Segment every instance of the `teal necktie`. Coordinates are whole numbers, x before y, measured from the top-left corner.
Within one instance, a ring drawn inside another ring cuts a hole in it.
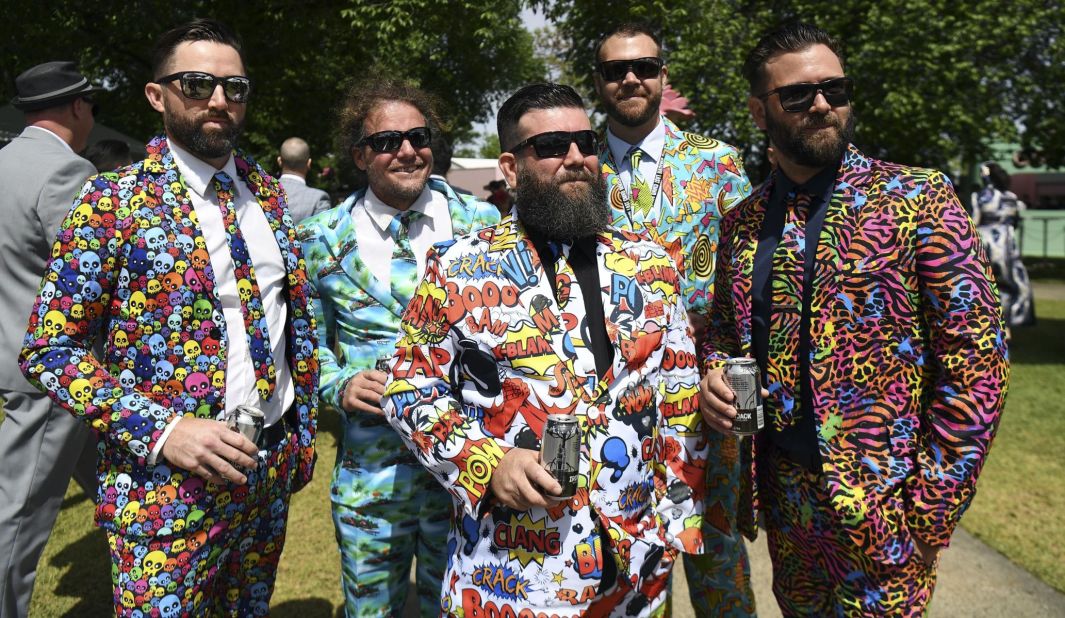
[[[413,296],[418,281],[417,262],[410,244],[410,224],[422,217],[424,213],[408,210],[397,213],[393,218],[388,227],[388,231],[394,242],[394,248],[391,263],[391,277],[393,296],[405,307]]]

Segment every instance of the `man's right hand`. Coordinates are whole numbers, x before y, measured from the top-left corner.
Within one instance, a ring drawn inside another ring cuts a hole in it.
[[[723,369],[716,369],[707,373],[700,383],[699,400],[700,408],[704,419],[712,428],[722,433],[731,433],[732,423],[736,416],[736,409],[731,405],[734,399],[734,394],[723,379]]]
[[[539,462],[539,453],[535,450],[520,448],[513,448],[504,455],[491,477],[490,488],[497,500],[507,507],[524,511],[534,506],[547,507],[555,505],[559,500],[549,496],[558,495],[562,490],[561,486]]]
[[[241,434],[228,428],[225,423],[210,419],[185,417],[175,426],[162,447],[160,455],[169,463],[191,471],[209,481],[220,484],[225,481],[241,484],[246,483],[247,478],[236,466],[255,469],[258,465],[256,458],[258,451],[257,446]]]
[[[364,370],[355,375],[347,384],[342,399],[342,406],[345,412],[352,414],[359,412],[377,415],[385,414],[380,406],[380,401],[385,391],[387,376],[386,372],[375,370]]]

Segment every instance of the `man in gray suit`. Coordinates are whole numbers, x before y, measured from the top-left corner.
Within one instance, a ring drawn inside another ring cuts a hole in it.
[[[292,137],[284,141],[277,160],[282,172],[279,179],[287,194],[290,213],[294,224],[310,216],[331,208],[330,198],[326,192],[306,186],[306,176],[310,169],[312,161],[308,144],[302,138]]]
[[[25,113],[26,127],[20,135],[0,151],[0,255],[0,392],[6,417],[0,425],[0,618],[27,616],[37,566],[71,477],[74,473],[83,487],[95,488],[95,451],[90,430],[26,381],[18,367],[18,355],[56,233],[88,176],[97,172],[91,163],[74,153],[83,150],[94,123],[92,94],[98,90],[77,71],[73,62],[48,62],[27,70],[16,78],[17,97],[11,103]]]

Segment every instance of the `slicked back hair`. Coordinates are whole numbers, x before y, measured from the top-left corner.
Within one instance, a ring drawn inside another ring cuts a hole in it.
[[[781,54],[799,52],[818,44],[825,45],[839,58],[842,66],[843,62],[838,43],[828,33],[814,25],[797,21],[787,23],[762,36],[756,45],[748,54],[743,66],[743,74],[749,84],[751,95],[762,94],[766,88],[765,65],[773,58]]]
[[[501,107],[497,116],[497,129],[501,151],[505,153],[519,143],[518,126],[519,121],[526,113],[535,110],[570,107],[585,110],[584,102],[578,93],[570,86],[552,83],[535,83],[521,88],[508,98]]]
[[[174,28],[161,35],[154,45],[152,56],[152,63],[153,79],[158,79],[168,73],[168,66],[176,48],[183,42],[207,41],[227,45],[235,49],[240,57],[241,63],[246,72],[247,66],[239,39],[229,28],[219,21],[208,18],[198,18]]]
[[[437,114],[435,98],[407,81],[379,76],[371,76],[354,84],[349,90],[339,110],[338,117],[339,132],[338,141],[340,148],[349,155],[358,143],[365,137],[364,124],[369,115],[381,104],[394,101],[406,103],[417,109],[425,118],[428,126],[433,130],[441,124]]]
[[[662,44],[660,38],[649,24],[638,22],[625,22],[615,26],[602,35],[598,41],[594,49],[594,62],[597,64],[603,60],[601,57],[601,50],[606,41],[615,36],[621,36],[626,38],[644,35],[652,39],[655,44],[658,51],[657,56],[662,58]]]

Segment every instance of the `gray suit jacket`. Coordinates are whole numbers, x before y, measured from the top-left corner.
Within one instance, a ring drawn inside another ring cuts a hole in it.
[[[27,128],[7,146],[0,150],[0,390],[23,392],[37,392],[27,381],[18,367],[18,354],[23,344],[29,316],[45,271],[47,259],[59,228],[88,177],[97,172],[92,164],[63,146],[56,138],[39,130]]]
[[[328,193],[321,190],[309,187],[305,183],[285,175],[279,179],[287,195],[289,209],[294,224],[300,223],[303,219],[332,208]]]

